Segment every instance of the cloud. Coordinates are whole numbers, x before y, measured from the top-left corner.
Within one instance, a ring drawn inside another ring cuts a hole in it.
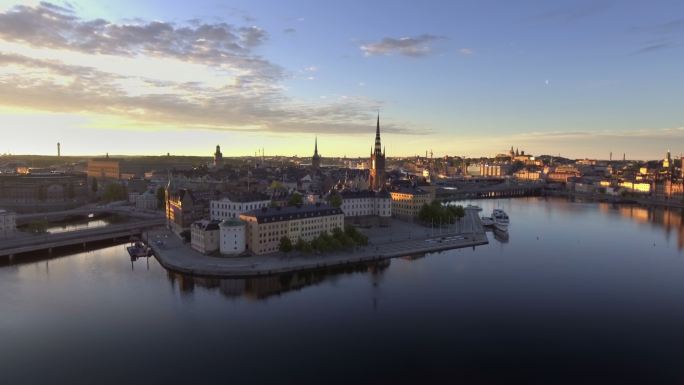
[[[9,42],[15,42],[37,47],[76,51],[91,54],[117,55],[134,57],[144,55],[175,58],[186,61],[221,66],[251,66],[258,72],[278,77],[281,69],[252,54],[251,50],[260,45],[267,39],[266,32],[254,26],[237,26],[225,23],[202,23],[196,20],[185,25],[156,21],[147,22],[141,21],[130,24],[117,24],[102,19],[84,20],[78,17],[72,9],[43,2],[36,6],[18,5],[5,12],[0,14],[0,39]]]
[[[318,70],[319,69],[315,66],[309,66],[304,68],[304,71],[309,72],[317,72]]]
[[[294,28],[286,28],[282,31],[287,34],[291,34],[296,32],[296,29]]]
[[[644,54],[662,50],[670,48],[674,46],[673,42],[667,41],[664,41],[660,42],[648,43],[634,52],[633,54]]]
[[[581,3],[575,3],[568,6],[560,7],[545,11],[532,17],[532,20],[555,22],[573,22],[605,11],[611,7],[613,2],[612,0],[590,0],[592,1]]]
[[[474,54],[474,52],[472,49],[468,48],[460,48],[459,51],[460,54],[465,56],[469,56]]]
[[[641,43],[641,47],[634,51],[633,54],[645,54],[663,50],[678,46],[680,37],[679,36],[684,30],[684,19],[680,18],[661,23],[636,27],[632,27],[629,31],[638,33],[647,36],[647,40]]]
[[[432,44],[436,41],[444,39],[444,37],[427,34],[423,34],[415,37],[403,37],[399,38],[385,37],[381,41],[373,43],[368,43],[360,46],[360,48],[366,56],[398,54],[411,57],[420,57],[428,55],[432,52]]]
[[[101,19],[83,20],[71,8],[42,3],[33,7],[20,5],[0,14],[0,105],[52,112],[113,116],[143,126],[171,127],[189,129],[277,132],[367,132],[373,129],[374,113],[382,102],[364,98],[334,98],[314,102],[300,101],[287,96],[281,83],[291,75],[277,65],[255,54],[253,50],[268,39],[267,32],[257,27],[193,21],[180,25],[159,21],[147,22],[139,19],[132,24],[121,24]],[[422,134],[428,131],[388,123],[384,131],[407,134]],[[312,65],[307,72],[314,72]]]

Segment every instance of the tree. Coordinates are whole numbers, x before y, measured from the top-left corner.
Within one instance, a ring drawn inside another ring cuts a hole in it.
[[[329,198],[329,200],[328,201],[330,205],[336,208],[340,208],[343,202],[343,201],[340,195],[336,194],[332,194]]]
[[[156,193],[156,197],[158,201],[158,207],[160,208],[164,207],[166,198],[166,192],[164,188],[160,186],[157,190]]]
[[[93,193],[97,193],[98,189],[98,183],[96,178],[94,177],[93,176],[91,183],[91,190]]]
[[[299,238],[294,247],[296,250],[305,253],[309,253],[313,250],[310,243],[305,241],[301,238]]]
[[[127,198],[125,188],[121,184],[115,183],[111,183],[106,185],[104,191],[102,195],[103,201],[110,202],[124,200]]]
[[[288,206],[298,206],[303,204],[303,200],[302,196],[298,193],[295,192],[289,197],[288,202]]]
[[[291,240],[287,236],[283,236],[280,240],[279,249],[282,252],[288,253],[288,252],[292,251],[293,247]]]

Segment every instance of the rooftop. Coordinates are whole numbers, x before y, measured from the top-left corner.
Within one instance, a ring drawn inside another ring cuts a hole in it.
[[[317,204],[313,205],[306,205],[282,207],[267,207],[241,214],[248,217],[255,217],[258,223],[275,222],[286,221],[303,218],[328,216],[333,215],[343,215],[341,209],[324,204]]]
[[[199,220],[201,221],[197,221],[192,224],[193,227],[199,227],[201,230],[206,231],[217,230],[219,229],[219,225],[221,221],[215,220],[210,221],[208,220]]]
[[[414,188],[398,187],[391,191],[391,192],[395,192],[404,194],[421,195],[425,195],[429,194],[428,192],[419,188]]]
[[[232,218],[230,218],[225,220],[220,223],[220,227],[233,227],[244,226],[245,224],[246,223],[238,219]]]

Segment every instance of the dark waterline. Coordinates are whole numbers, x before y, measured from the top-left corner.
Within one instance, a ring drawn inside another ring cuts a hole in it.
[[[49,383],[90,384],[177,383],[418,383],[435,382],[575,384],[586,383],[662,384],[684,382],[684,268],[682,211],[572,202],[561,199],[530,198],[526,199],[477,201],[487,215],[494,207],[503,207],[512,217],[509,242],[501,243],[489,234],[490,244],[474,249],[462,249],[346,269],[245,280],[220,280],[185,276],[164,270],[153,258],[131,262],[122,245],[0,267],[0,383],[15,384]]]

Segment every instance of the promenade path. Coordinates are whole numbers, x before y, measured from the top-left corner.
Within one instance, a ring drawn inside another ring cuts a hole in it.
[[[183,273],[204,276],[233,277],[244,277],[266,275],[321,268],[379,260],[390,258],[487,244],[488,240],[476,210],[467,210],[460,226],[443,227],[439,235],[436,230],[417,225],[393,220],[391,226],[386,228],[376,228],[366,231],[370,242],[368,246],[355,248],[353,251],[321,254],[277,253],[260,256],[236,257],[217,257],[204,255],[192,249],[167,229],[154,229],[146,233],[148,242],[153,249],[158,260],[165,268]]]

